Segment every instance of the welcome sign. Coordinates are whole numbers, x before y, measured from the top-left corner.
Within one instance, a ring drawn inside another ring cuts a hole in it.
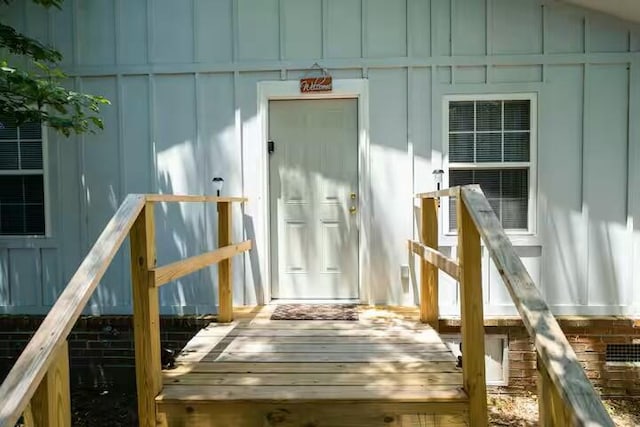
[[[300,90],[302,93],[321,92],[327,92],[332,91],[332,77],[325,75],[326,76],[314,77],[309,77],[300,79]]]

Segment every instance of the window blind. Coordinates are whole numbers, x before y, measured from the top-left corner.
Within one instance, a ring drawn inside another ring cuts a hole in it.
[[[466,100],[449,102],[448,145],[449,167],[449,186],[477,184],[481,187],[504,228],[514,230],[526,230],[528,226],[531,136],[531,101],[527,99],[505,100]],[[456,200],[452,198],[449,203],[449,226],[451,231],[456,230]]]

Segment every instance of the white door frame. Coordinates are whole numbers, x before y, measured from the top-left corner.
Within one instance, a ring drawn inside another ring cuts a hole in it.
[[[371,214],[369,210],[371,193],[369,174],[370,167],[369,156],[369,116],[368,79],[338,79],[333,81],[333,90],[329,92],[307,93],[301,94],[298,81],[270,81],[258,82],[258,117],[261,137],[259,149],[262,154],[262,208],[265,214],[261,221],[265,238],[263,243],[255,242],[261,253],[265,254],[260,261],[261,269],[264,273],[264,304],[271,302],[271,279],[270,226],[269,161],[267,147],[267,143],[269,132],[269,101],[273,100],[350,98],[358,100],[358,240],[358,277],[359,299],[361,303],[369,303],[369,289],[365,284],[370,283],[368,276],[368,241]]]

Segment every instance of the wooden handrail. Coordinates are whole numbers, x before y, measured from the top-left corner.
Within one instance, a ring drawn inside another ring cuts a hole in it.
[[[553,423],[543,425],[567,425],[569,418],[573,425],[586,426],[613,426],[614,424],[579,362],[575,353],[537,287],[517,254],[494,212],[478,186],[461,188],[461,198],[485,244],[494,263],[504,282],[529,334],[533,338],[541,370],[541,382],[554,387],[551,394],[565,403],[563,408],[556,408],[549,415],[550,408],[541,407],[541,414],[545,414],[545,418]],[[544,394],[540,400],[542,406],[549,399]],[[545,381],[546,377],[552,381]]]
[[[409,241],[410,252],[420,255],[423,262],[421,270],[421,320],[432,324],[437,323],[437,277],[433,278],[433,268],[442,270],[460,281],[462,350],[463,364],[463,386],[469,395],[471,425],[486,425],[486,405],[484,369],[484,329],[483,325],[480,239],[482,239],[521,317],[529,335],[533,339],[538,357],[538,396],[541,426],[610,426],[614,425],[597,393],[588,379],[572,348],[535,284],[517,254],[494,212],[478,185],[469,185],[414,195],[421,200],[421,242]],[[437,197],[457,197],[458,247],[458,264],[447,258],[433,246],[437,241],[437,217],[434,201]],[[428,308],[426,315],[422,315],[422,307]]]
[[[461,187],[458,186],[430,192],[420,193],[415,194],[414,198],[421,199],[427,198],[450,197],[458,197],[459,193]]]
[[[231,242],[231,203],[244,203],[247,198],[206,196],[139,194],[128,195],[107,225],[31,339],[0,387],[0,427],[13,427],[23,412],[30,421],[51,427],[70,426],[71,420],[69,398],[68,357],[67,338],[82,311],[126,237],[130,235],[134,315],[134,334],[136,353],[136,381],[138,385],[138,405],[140,426],[156,426],[154,399],[161,385],[160,346],[157,278],[168,281],[215,263],[222,263],[219,290],[224,299],[220,298],[219,316],[232,319],[231,278],[231,257],[252,247],[250,240],[234,246]],[[214,202],[218,204],[219,218],[219,243],[220,249],[157,269],[153,209],[154,202]]]
[[[146,200],[150,202],[211,202],[216,203],[221,202],[240,203],[244,203],[248,201],[248,199],[243,197],[226,197],[199,195],[185,195],[163,194],[146,194]]]
[[[160,267],[153,268],[155,275],[155,286],[161,286],[165,284],[178,279],[208,266],[230,258],[240,253],[251,249],[252,245],[252,241],[248,240],[236,245],[230,245],[199,255],[195,256]]]
[[[441,270],[457,281],[459,278],[459,266],[457,262],[438,251],[430,247],[418,242],[409,240],[408,244],[411,251],[419,256],[424,260]]]
[[[0,427],[13,427],[47,372],[57,352],[63,345],[72,328],[116,253],[125,239],[133,223],[144,206],[145,200],[144,195],[129,195],[107,225],[86,257],[22,353],[0,387]]]

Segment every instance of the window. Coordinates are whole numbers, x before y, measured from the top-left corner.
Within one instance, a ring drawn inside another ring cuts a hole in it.
[[[505,230],[517,232],[532,232],[533,194],[534,171],[533,164],[535,129],[535,99],[533,95],[506,95],[504,96],[480,96],[464,97],[454,96],[445,99],[445,111],[447,128],[445,133],[448,164],[448,183],[449,187],[472,184],[479,184]],[[456,200],[452,198],[449,203],[448,222],[449,231],[456,231]]]
[[[42,128],[39,123],[26,123],[18,127],[14,121],[6,119],[0,117],[0,235],[45,235],[44,173],[43,168],[43,149]]]

